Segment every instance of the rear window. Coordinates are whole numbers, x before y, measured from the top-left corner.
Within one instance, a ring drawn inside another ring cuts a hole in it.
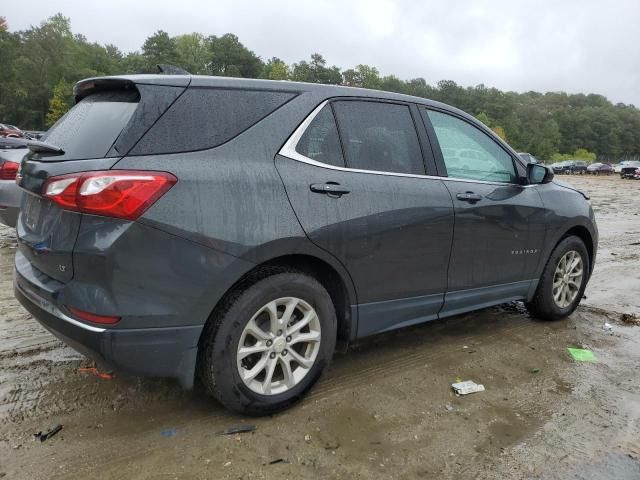
[[[131,151],[131,155],[174,153],[201,150],[216,147],[230,140],[249,128],[294,97],[296,93],[235,89],[189,88],[168,110]]]
[[[107,91],[93,94],[83,99],[61,118],[45,135],[43,140],[61,148],[65,151],[64,155],[49,156],[42,154],[42,159],[54,161],[99,158],[107,157],[111,147],[131,118],[138,105],[139,96],[136,91]]]
[[[333,113],[330,105],[326,105],[312,121],[296,145],[296,151],[310,159],[327,164],[342,167],[344,167],[344,161],[338,132]]]
[[[334,103],[336,115],[345,153],[348,168],[398,173],[419,174],[425,175],[425,171],[419,142],[409,107],[405,105],[364,101],[339,101]]]

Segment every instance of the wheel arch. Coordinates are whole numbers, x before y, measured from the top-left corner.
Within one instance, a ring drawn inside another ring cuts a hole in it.
[[[257,264],[238,279],[220,298],[212,310],[205,324],[198,343],[200,345],[203,338],[211,336],[211,329],[216,329],[215,320],[220,312],[232,298],[260,280],[283,270],[296,271],[311,276],[321,283],[332,299],[336,313],[337,323],[337,340],[340,345],[345,345],[354,338],[357,331],[357,322],[356,313],[352,306],[356,304],[355,292],[351,280],[346,271],[341,272],[333,265],[323,258],[305,253],[282,255],[269,259]]]
[[[594,267],[595,249],[594,240],[590,231],[584,226],[580,225],[576,225],[571,228],[565,232],[554,246],[554,250],[560,242],[565,238],[571,236],[576,236],[582,240],[586,246],[589,257],[589,265],[590,269],[589,274],[590,276]]]
[[[584,242],[589,256],[589,262],[590,266],[589,277],[593,271],[597,245],[597,238],[587,225],[580,223],[575,224],[558,229],[553,236],[551,240],[547,243],[537,270],[536,278],[539,279],[543,273],[544,269],[548,262],[552,254],[562,240],[570,236],[576,236]],[[533,295],[533,290],[529,295]]]
[[[347,342],[352,339],[357,331],[357,320],[354,316],[351,308],[356,302],[349,289],[350,278],[346,279],[330,264],[326,261],[317,257],[306,254],[291,254],[277,257],[263,263],[260,267],[272,267],[289,268],[299,271],[312,277],[319,281],[328,292],[333,302],[338,324],[337,335],[339,341]]]

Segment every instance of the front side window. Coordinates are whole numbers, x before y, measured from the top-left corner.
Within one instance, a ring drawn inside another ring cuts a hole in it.
[[[301,137],[296,146],[296,150],[299,154],[316,161],[335,166],[344,167],[344,161],[337,128],[332,110],[330,105],[325,105],[312,121]]]
[[[516,174],[511,156],[486,134],[471,124],[451,115],[424,109],[420,109],[426,121],[430,120],[441,148],[448,177],[484,181],[511,183],[516,181]]]
[[[349,168],[378,171],[424,175],[425,171],[419,142],[409,107],[404,105],[366,101],[336,101],[334,106],[345,154],[346,163]]]

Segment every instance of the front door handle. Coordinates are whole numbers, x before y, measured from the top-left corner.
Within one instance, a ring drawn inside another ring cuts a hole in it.
[[[482,196],[473,192],[469,191],[464,193],[459,193],[455,196],[458,200],[467,202],[472,203],[479,202],[482,198]]]
[[[312,192],[326,194],[332,197],[339,197],[345,194],[350,193],[350,190],[339,184],[334,182],[329,182],[322,184],[311,184],[310,189]]]

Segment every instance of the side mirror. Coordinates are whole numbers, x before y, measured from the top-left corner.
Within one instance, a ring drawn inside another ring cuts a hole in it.
[[[543,184],[548,183],[552,181],[554,177],[554,173],[552,168],[542,165],[530,163],[527,166],[527,180],[528,184]]]

